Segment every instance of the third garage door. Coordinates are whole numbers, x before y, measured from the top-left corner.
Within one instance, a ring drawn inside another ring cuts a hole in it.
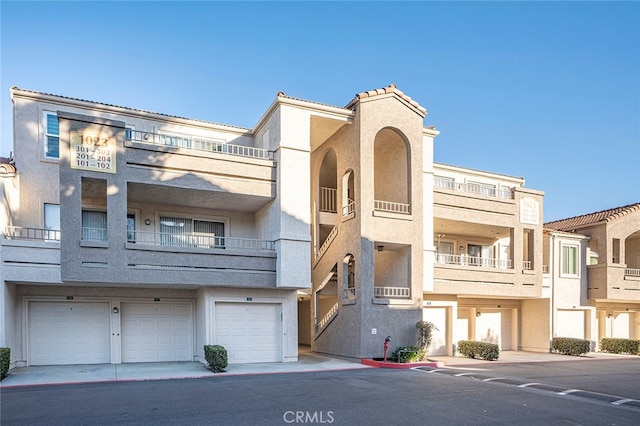
[[[281,325],[280,314],[281,308],[280,304],[237,303],[215,302],[215,342],[228,350],[229,363],[243,363],[276,362],[282,361],[281,348]]]
[[[121,328],[122,340],[122,362],[128,362],[193,361],[193,322],[192,305],[188,303],[122,303],[122,324]]]

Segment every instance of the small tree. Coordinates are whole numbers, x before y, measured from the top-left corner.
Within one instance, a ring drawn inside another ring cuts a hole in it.
[[[432,342],[433,334],[433,330],[438,331],[438,328],[431,322],[422,320],[416,323],[416,327],[418,331],[418,340],[419,356],[421,360],[425,360],[427,356],[427,351]]]

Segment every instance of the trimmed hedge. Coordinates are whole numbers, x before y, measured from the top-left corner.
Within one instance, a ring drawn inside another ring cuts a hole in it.
[[[457,351],[463,356],[474,359],[482,359],[492,361],[499,359],[499,348],[497,344],[483,342],[462,340],[457,343]]]
[[[0,347],[0,380],[4,379],[8,374],[9,369],[10,365],[10,348],[6,347]]]
[[[620,354],[640,355],[640,340],[634,339],[612,338],[602,338],[601,340],[600,351],[605,352]]]
[[[205,358],[207,362],[210,369],[215,372],[223,372],[228,364],[228,357],[227,350],[223,346],[219,345],[205,345],[204,348]]]
[[[580,355],[587,354],[590,350],[590,342],[587,340],[574,338],[558,337],[553,337],[551,348],[553,352],[555,352],[566,355],[578,356]]]
[[[407,345],[409,346],[401,346],[395,349],[391,355],[390,360],[394,362],[403,363],[416,362],[420,360],[420,349],[415,346]]]

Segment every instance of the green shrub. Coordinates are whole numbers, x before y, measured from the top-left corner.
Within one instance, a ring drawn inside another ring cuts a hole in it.
[[[416,362],[420,360],[420,351],[418,347],[410,345],[406,346],[401,346],[395,349],[391,355],[390,360],[396,362],[403,363]]]
[[[426,360],[428,348],[431,344],[434,330],[438,331],[438,329],[432,322],[426,321],[419,321],[415,324],[418,331],[418,338],[419,358],[422,360]]]
[[[458,341],[457,350],[463,356],[474,359],[482,359],[492,361],[499,359],[499,348],[497,344],[474,341],[463,341]]]
[[[554,337],[552,340],[552,346],[551,344],[552,351],[566,355],[570,355],[577,356],[588,353],[590,350],[590,342],[587,340],[574,338],[558,337]]]
[[[612,338],[602,338],[600,348],[601,351],[606,352],[620,354],[624,353],[634,355],[640,355],[640,340],[634,339]]]
[[[228,363],[228,357],[227,350],[223,346],[217,345],[205,345],[204,348],[205,358],[207,362],[210,369],[215,372],[222,372],[227,367]]]
[[[0,347],[0,380],[4,379],[8,374],[10,363],[10,348],[6,347]]]

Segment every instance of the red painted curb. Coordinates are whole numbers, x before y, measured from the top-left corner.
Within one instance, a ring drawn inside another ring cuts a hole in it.
[[[362,364],[378,368],[403,369],[409,369],[409,368],[425,366],[432,367],[440,367],[443,365],[438,362],[430,362],[432,361],[422,362],[400,363],[379,361],[371,359],[361,359]]]

